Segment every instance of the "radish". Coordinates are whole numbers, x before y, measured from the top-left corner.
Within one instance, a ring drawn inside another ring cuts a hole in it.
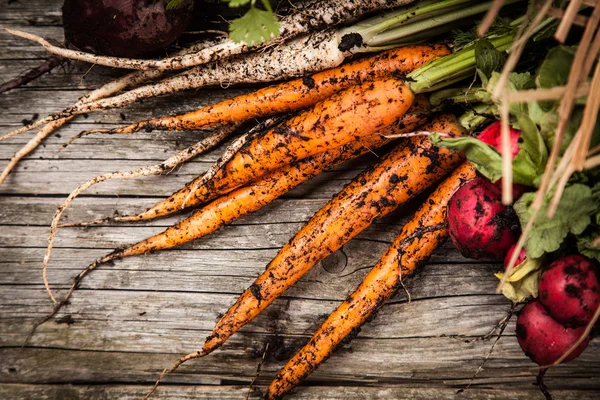
[[[517,240],[520,233],[520,227],[518,219],[512,207],[503,205],[501,201],[501,193],[496,186],[483,177],[478,177],[464,184],[453,196],[448,207],[448,228],[450,237],[463,256],[480,260],[500,260]]]
[[[513,254],[517,244],[513,244],[507,253],[504,260],[504,264],[505,270],[506,270],[509,264],[509,262]],[[524,262],[527,258],[525,249],[521,249],[515,263],[515,267],[519,265]]]
[[[547,366],[555,362],[573,346],[585,332],[585,327],[575,328],[568,328],[562,325],[551,317],[538,299],[531,301],[522,309],[517,321],[516,330],[517,339],[521,347],[527,356],[540,366]],[[580,355],[588,345],[590,339],[588,336],[572,353],[567,356],[563,362],[567,362],[574,359]]]
[[[579,255],[570,255],[554,262],[541,276],[539,291],[539,299],[554,319],[566,326],[587,326],[593,318],[594,314],[600,305],[600,273],[598,268],[586,257]]]
[[[501,139],[501,121],[497,121],[484,128],[477,137],[479,140],[493,147],[500,152],[502,152]],[[510,142],[511,152],[513,159],[520,151],[519,144],[521,135],[521,131],[511,128],[510,129]],[[532,190],[529,186],[518,184],[513,184],[512,187],[513,196],[515,200],[521,197],[525,193]],[[499,191],[502,191],[502,179],[500,179],[493,184],[498,188]]]
[[[493,147],[500,152],[502,152],[501,139],[501,121],[496,121],[485,128],[477,137],[481,141]],[[519,141],[521,134],[521,132],[510,127],[510,145],[513,159],[520,151],[519,145]]]

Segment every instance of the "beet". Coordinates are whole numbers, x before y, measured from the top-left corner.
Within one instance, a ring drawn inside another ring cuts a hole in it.
[[[516,244],[513,244],[507,253],[504,260],[504,267],[506,271],[507,267],[516,247]],[[515,267],[519,265],[527,259],[526,254],[526,252],[524,248],[522,248],[519,253],[519,254],[515,263]]]
[[[123,57],[138,57],[151,55],[171,44],[182,34],[192,15],[194,0],[187,0],[174,9],[166,10],[167,0],[65,0],[63,7],[63,22],[67,44],[80,50],[103,55]]]
[[[562,356],[581,336],[585,332],[585,327],[575,328],[569,328],[562,325],[553,319],[538,299],[528,302],[521,311],[516,324],[516,333],[519,344],[527,356],[540,366],[550,365]],[[579,356],[588,345],[590,338],[588,337],[562,362],[567,362]]]
[[[520,233],[520,227],[518,218],[512,207],[503,205],[501,201],[501,192],[490,182],[485,178],[477,177],[464,185],[454,194],[449,203],[447,216],[449,234],[453,242],[464,257],[482,260],[502,260],[509,249],[517,240]]]
[[[554,319],[567,326],[587,326],[600,306],[600,274],[598,268],[586,257],[579,255],[571,255],[560,259],[551,264],[549,268],[543,272],[540,280],[539,293],[539,299]]]

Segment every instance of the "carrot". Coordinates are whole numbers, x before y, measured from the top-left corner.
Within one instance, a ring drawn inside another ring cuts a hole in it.
[[[201,126],[207,127],[219,124],[223,121],[238,121],[283,112],[297,110],[311,106],[327,98],[332,94],[368,79],[375,79],[395,72],[405,74],[423,65],[433,58],[448,54],[449,50],[443,45],[408,46],[356,61],[344,66],[323,71],[310,76],[266,88],[209,106],[179,117],[169,117],[140,122],[120,129],[107,130],[91,130],[80,135],[98,132],[123,133],[133,133],[145,128],[150,129],[196,129]],[[233,74],[220,64],[215,64],[214,68],[201,71],[188,71],[168,78],[156,84],[142,86],[117,96],[83,104],[78,104],[52,115],[29,126],[21,128],[4,136],[0,140],[28,130],[37,125],[59,118],[96,111],[122,107],[145,98],[168,94],[178,91],[229,82],[228,76]],[[233,70],[271,70],[271,67],[256,65],[251,60],[271,63],[272,57],[250,54],[246,59],[238,60],[227,66]],[[303,71],[307,73],[338,65],[336,64]],[[266,78],[267,81],[284,79],[284,76]],[[252,76],[246,73],[246,79]],[[182,122],[178,123],[178,118],[182,118]]]
[[[176,225],[154,236],[122,250],[115,251],[93,262],[76,277],[70,289],[60,302],[55,301],[45,275],[47,259],[44,260],[44,282],[49,295],[57,304],[50,314],[34,326],[29,336],[30,337],[38,326],[52,318],[64,305],[85,276],[102,264],[122,258],[170,248],[201,238],[217,230],[227,224],[259,209],[303,182],[326,170],[388,143],[387,134],[396,134],[409,131],[424,122],[425,116],[420,112],[406,115],[380,135],[371,135],[337,148],[306,158],[274,172],[248,186],[236,190],[214,201]],[[107,220],[93,221],[104,222]]]
[[[337,250],[372,223],[377,218],[388,214],[401,204],[407,201],[429,186],[448,172],[462,159],[462,155],[443,148],[435,148],[425,136],[413,137],[398,145],[375,165],[359,175],[311,218],[305,226],[286,244],[269,264],[266,269],[240,297],[221,319],[207,339],[201,351],[191,353],[179,359],[172,368],[164,370],[153,388],[146,397],[152,393],[165,375],[174,371],[182,364],[188,360],[205,356],[219,347],[232,335],[243,326],[252,320],[263,310],[321,260]],[[436,131],[456,129],[456,124],[448,125],[452,120],[440,118],[440,123],[435,126]],[[381,133],[387,137],[401,130],[390,130]]]
[[[177,212],[184,208],[204,203],[258,178],[273,170],[303,158],[338,147],[364,136],[372,134],[388,126],[406,113],[415,98],[405,87],[400,79],[391,77],[356,86],[335,94],[312,108],[294,117],[250,142],[219,170],[211,180],[206,182],[201,176],[189,183],[182,189],[138,215],[119,220],[128,222],[146,220],[164,216]],[[421,98],[421,104],[427,100]]]
[[[384,157],[373,167],[362,173],[313,216],[309,222],[285,245],[267,267],[265,272],[247,289],[219,322],[205,343],[203,353],[208,354],[221,345],[226,339],[251,320],[299,279],[319,261],[337,250],[372,223],[374,219],[386,215],[445,175],[462,158],[460,154],[434,147],[426,137],[414,137],[399,145]],[[443,129],[440,123],[438,128]]]
[[[92,271],[102,264],[127,257],[144,254],[175,247],[203,237],[240,218],[258,210],[300,184],[324,171],[351,159],[358,157],[391,141],[380,135],[373,135],[329,151],[306,158],[276,171],[248,186],[237,189],[215,200],[182,221],[160,233],[122,250],[115,251],[95,261],[79,274],[73,283],[71,288],[63,298],[55,307],[49,316],[45,317],[40,324],[48,320],[57,313],[68,300],[83,278]]]
[[[445,224],[447,204],[453,194],[465,181],[475,177],[476,171],[470,163],[464,162],[443,182],[437,188],[405,226],[400,234],[376,265],[364,279],[355,292],[350,295],[329,317],[309,341],[279,372],[269,387],[264,398],[271,399],[280,398],[288,392],[317,368],[323,361],[327,359],[341,342],[355,332],[390,298],[397,292],[403,279],[411,275],[420,264],[426,261],[435,249],[445,240],[448,235]]]
[[[242,121],[275,113],[281,113],[303,109],[313,105],[348,87],[394,73],[405,74],[423,65],[431,59],[448,54],[449,50],[445,45],[435,44],[433,45],[411,46],[395,49],[370,57],[352,62],[343,66],[327,70],[277,85],[268,87],[249,94],[239,96],[183,115],[153,119],[136,123],[122,128],[111,129],[109,133],[132,133],[145,129],[180,130],[193,130],[229,121]]]

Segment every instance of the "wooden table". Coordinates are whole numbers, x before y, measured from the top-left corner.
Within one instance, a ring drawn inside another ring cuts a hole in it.
[[[125,109],[82,117],[54,134],[45,144],[24,160],[0,189],[0,399],[141,398],[161,371],[182,354],[198,349],[218,318],[263,269],[280,248],[315,211],[375,157],[371,155],[316,178],[262,210],[204,239],[177,249],[122,261],[91,273],[58,318],[41,327],[27,346],[20,348],[32,324],[53,308],[42,286],[41,265],[51,218],[56,208],[74,187],[97,174],[154,164],[203,137],[207,133],[145,133],[121,137],[90,136],[57,153],[60,144],[82,130],[101,126],[114,126],[150,117],[185,111],[240,93],[243,88],[194,92],[148,101]],[[407,285],[412,303],[400,292],[350,344],[341,348],[290,397],[301,399],[369,399],[373,398],[448,399],[468,383],[488,353],[493,341],[475,340],[488,333],[509,307],[507,300],[494,292],[499,265],[473,262],[462,258],[447,242]],[[266,344],[270,347],[256,386],[263,389],[287,359],[302,346],[329,313],[351,292],[393,239],[414,207],[407,207],[379,221],[331,257],[321,263],[258,318],[233,337],[223,349],[206,358],[188,363],[166,379],[154,398],[245,398]],[[77,98],[121,72],[75,62],[20,89],[0,95],[0,122],[2,134],[22,125],[22,121],[71,105]],[[210,165],[223,148],[197,158],[166,176],[100,184],[81,197],[66,214],[66,221],[89,220],[119,212],[139,211],[176,190]],[[64,291],[79,270],[100,255],[160,231],[182,217],[178,216],[140,225],[61,229],[48,273],[53,289]],[[543,398],[533,385],[537,367],[524,356],[514,337],[514,318],[470,389],[457,398],[514,399]],[[548,373],[547,382],[557,399],[591,399],[600,396],[600,340],[594,340],[580,358]],[[0,11],[0,23],[61,40],[60,0],[22,0],[4,3]],[[27,68],[36,66],[47,54],[38,45],[0,33],[0,79],[9,79]],[[0,143],[1,165],[32,136],[32,132]]]

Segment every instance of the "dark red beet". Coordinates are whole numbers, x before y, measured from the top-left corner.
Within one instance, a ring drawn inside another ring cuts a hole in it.
[[[448,209],[448,228],[450,237],[463,256],[480,260],[502,260],[511,246],[516,242],[520,233],[520,227],[518,219],[512,207],[504,206],[501,202],[501,192],[485,178],[479,177],[466,183],[451,198]]]
[[[63,21],[67,43],[81,50],[104,55],[123,57],[138,57],[150,55],[164,48],[175,41],[183,32],[191,17],[194,4],[194,0],[187,0],[177,8],[166,10],[167,0],[65,0],[63,7]]]
[[[556,361],[574,345],[584,332],[586,328],[582,327],[573,329],[565,327],[551,317],[541,303],[537,299],[531,301],[522,309],[517,321],[516,330],[517,339],[521,347],[527,356],[540,366],[550,365]],[[588,345],[590,338],[588,337],[562,362],[567,362],[579,356]]]
[[[554,319],[568,326],[587,326],[600,304],[600,280],[598,268],[586,257],[579,255],[570,255],[554,262],[541,276],[539,290],[539,299]]]
[[[501,140],[501,122],[494,122],[485,128],[477,137],[478,139],[487,144],[490,145],[500,152],[502,151]],[[519,147],[520,131],[510,128],[510,145],[513,158],[518,154],[520,150]]]
[[[504,263],[505,271],[507,267],[516,247],[516,244],[513,244],[507,253],[505,259],[504,258]],[[519,265],[526,260],[526,253],[525,249],[521,249],[517,258],[515,265],[515,267]]]

